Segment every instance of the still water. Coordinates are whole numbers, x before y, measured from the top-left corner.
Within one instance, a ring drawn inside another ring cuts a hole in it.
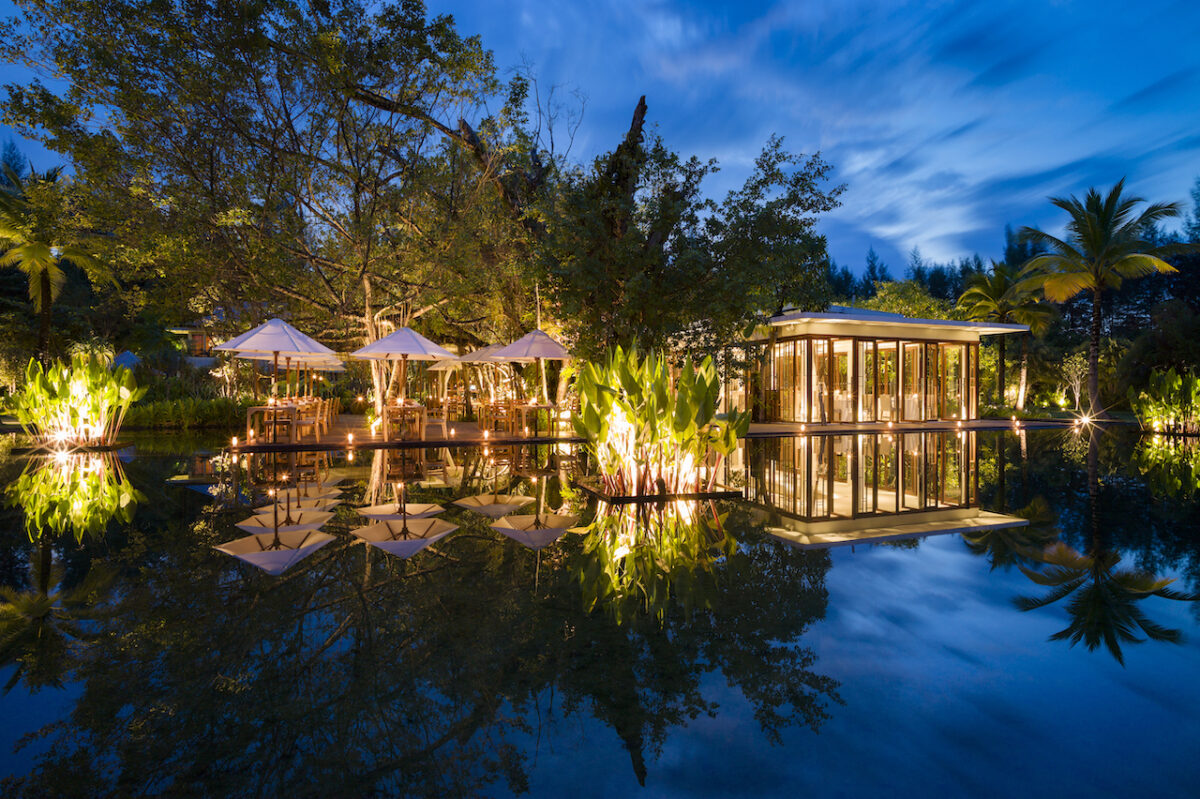
[[[11,453],[1,462],[7,498],[0,549],[4,612],[0,620],[0,768],[5,796],[215,795],[788,796],[807,790],[822,796],[1188,795],[1196,791],[1200,727],[1200,519],[1196,449],[1112,430],[1091,435],[1061,431],[754,440],[720,469],[719,487],[744,491],[747,499],[682,511],[701,531],[687,540],[660,536],[645,558],[616,556],[582,527],[595,510],[572,484],[582,460],[569,451],[495,449],[234,459],[190,442],[132,438],[119,457],[57,464]],[[236,527],[284,476],[284,517],[295,499],[317,502],[316,479],[338,503],[320,529],[333,538],[275,576],[213,547],[248,535]],[[451,532],[406,559],[357,541],[358,507],[402,498],[408,504],[440,504]],[[515,540],[491,528],[495,520],[452,499],[515,496],[514,516],[577,516],[540,537]],[[31,542],[29,528],[52,531]]]

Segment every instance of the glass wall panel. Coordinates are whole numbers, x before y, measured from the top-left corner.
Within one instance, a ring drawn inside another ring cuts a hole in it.
[[[878,357],[879,361],[878,378],[879,391],[878,402],[878,421],[899,421],[899,403],[898,362],[897,341],[881,341],[878,345]]]
[[[924,496],[923,483],[924,473],[922,453],[923,447],[923,435],[919,433],[910,433],[901,435],[902,444],[901,491],[901,510],[918,510],[924,508]]]
[[[858,398],[857,421],[876,421],[875,411],[876,407],[875,395],[876,373],[876,365],[875,343],[871,341],[860,341],[856,343],[858,369],[855,379]]]
[[[926,419],[940,419],[942,392],[942,366],[940,349],[937,343],[927,343],[926,348],[925,416]]]
[[[923,345],[916,343],[902,342],[903,358],[902,367],[903,421],[923,421],[923,413],[922,390],[924,382],[923,357]]]
[[[831,362],[829,341],[825,339],[816,339],[811,342],[813,367],[811,396],[810,421],[816,423],[822,423],[830,421],[830,400],[829,370]]]
[[[966,381],[966,346],[961,344],[943,344],[942,348],[944,372],[944,401],[943,418],[954,419],[964,419],[965,411]]]
[[[808,360],[809,342],[805,340],[797,340],[795,344],[795,390],[791,400],[792,406],[792,421],[803,422],[808,422],[808,385],[809,375]]]
[[[833,344],[833,412],[832,417],[834,422],[854,422],[853,401],[850,377],[851,377],[853,341],[849,339],[834,339]]]
[[[831,513],[832,495],[832,452],[833,436],[814,436],[811,440],[812,450],[813,478],[810,483],[811,492],[808,517],[814,519],[828,518]]]
[[[878,439],[878,435],[857,435],[857,450],[855,484],[857,492],[855,506],[855,513],[860,515],[873,514],[876,510],[876,498],[875,494],[876,478],[876,444]]]
[[[796,383],[795,364],[795,341],[790,341],[775,343],[775,387],[777,391],[774,398],[775,418],[784,421],[795,421],[793,398]]]
[[[877,440],[877,507],[880,512],[887,513],[899,512],[900,441],[891,434],[885,434]]]
[[[971,344],[968,348],[969,361],[967,371],[968,386],[967,395],[967,417],[971,419],[979,418],[978,402],[979,383],[978,379],[979,361],[979,344]]]
[[[829,437],[832,448],[832,470],[833,490],[830,516],[848,518],[853,517],[853,505],[854,495],[851,478],[854,473],[853,467],[854,453],[854,436],[845,435]]]

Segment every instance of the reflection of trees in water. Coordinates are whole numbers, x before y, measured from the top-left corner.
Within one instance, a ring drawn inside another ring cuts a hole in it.
[[[87,622],[98,618],[102,604],[111,586],[113,574],[103,567],[91,568],[81,582],[71,585],[66,582],[66,570],[61,561],[56,560],[49,539],[42,538],[30,558],[30,586],[24,590],[8,586],[0,587],[0,666],[15,665],[13,674],[3,687],[6,693],[21,682],[32,692],[47,686],[61,688],[66,674],[70,671],[80,646],[89,640]]]
[[[987,557],[992,570],[1006,570],[1035,560],[1043,549],[1052,544],[1058,539],[1060,532],[1056,525],[1057,520],[1047,501],[1041,496],[1034,498],[1027,506],[1016,512],[1017,516],[1029,520],[1027,525],[1000,528],[962,534],[969,550],[974,554]]]
[[[1082,434],[1088,442],[1086,459],[1087,475],[1086,527],[1089,534],[1085,553],[1073,548],[1063,541],[1056,541],[1041,550],[1015,551],[1018,560],[1025,560],[1033,566],[1017,563],[1027,579],[1049,590],[1040,597],[1018,597],[1014,603],[1023,611],[1036,610],[1063,600],[1069,619],[1067,627],[1051,636],[1050,640],[1067,640],[1073,645],[1082,641],[1091,652],[1103,645],[1118,662],[1125,664],[1121,646],[1151,640],[1178,644],[1182,639],[1181,631],[1163,626],[1149,618],[1139,603],[1151,596],[1180,601],[1195,601],[1198,596],[1175,591],[1168,587],[1175,579],[1160,577],[1143,568],[1118,568],[1123,556],[1113,549],[1108,516],[1102,506],[1101,465],[1101,431],[1093,425]]]
[[[536,584],[533,554],[492,534],[485,521],[462,513],[465,534],[449,540],[442,553],[400,562],[357,547],[332,545],[280,580],[248,575],[196,545],[229,532],[207,515],[188,541],[166,537],[157,544],[155,563],[121,585],[116,605],[73,673],[85,686],[68,725],[50,730],[51,748],[37,770],[13,789],[29,794],[186,793],[235,794],[335,792],[341,794],[471,794],[500,782],[516,792],[527,787],[526,736],[574,732],[573,715],[588,713],[615,729],[640,780],[672,729],[716,708],[702,690],[703,675],[716,671],[741,690],[768,737],[795,723],[817,727],[835,696],[836,682],[813,672],[816,655],[800,644],[806,628],[825,614],[828,556],[768,545],[749,545],[716,568],[712,607],[666,610],[661,620],[642,615],[620,626],[609,613],[584,611],[570,562],[585,556],[576,536],[544,552]]]

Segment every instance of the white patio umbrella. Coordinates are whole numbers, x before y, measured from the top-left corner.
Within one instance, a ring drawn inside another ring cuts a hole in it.
[[[534,361],[541,379],[542,399],[548,402],[543,371],[541,365],[541,360],[570,360],[572,356],[561,344],[539,329],[535,329],[514,342],[491,353],[491,357],[502,360],[525,361]]]
[[[312,360],[323,360],[336,359],[336,353],[282,320],[275,318],[229,341],[214,347],[215,350],[234,352],[238,357],[257,359],[261,356],[269,356],[277,373],[279,356],[283,355],[289,366],[292,359],[306,358]]]
[[[401,400],[406,396],[407,363],[408,359],[438,361],[455,358],[453,354],[429,340],[410,328],[403,327],[388,335],[375,341],[352,353],[351,357],[367,360],[401,360]]]

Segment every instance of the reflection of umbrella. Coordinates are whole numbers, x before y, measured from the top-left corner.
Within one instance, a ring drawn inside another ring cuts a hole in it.
[[[499,518],[526,505],[534,499],[531,497],[522,495],[500,494],[484,494],[455,500],[453,504],[474,511],[491,518]]]
[[[405,524],[399,521],[383,521],[353,530],[352,535],[369,544],[401,558],[411,557],[430,544],[444,537],[459,527],[441,519],[432,518],[414,519],[410,517]]]
[[[515,341],[491,354],[494,358],[503,360],[534,361],[539,374],[543,377],[542,386],[544,390],[544,375],[541,370],[541,361],[546,359],[553,360],[571,360],[571,355],[563,346],[541,330],[536,329]],[[543,392],[543,401],[548,399]]]
[[[292,515],[291,524],[282,524],[276,527],[275,520],[269,517],[274,514],[256,514],[236,524],[237,527],[250,533],[272,532],[278,529],[279,533],[298,531],[315,530],[335,516],[333,512],[321,511],[302,511]]]
[[[379,521],[387,520],[418,519],[433,516],[443,511],[444,507],[438,504],[408,503],[402,509],[398,502],[382,504],[357,508],[359,514],[365,517]]]
[[[340,504],[341,500],[337,498],[321,498],[293,499],[289,497],[284,497],[285,502],[273,504],[269,503],[253,510],[255,514],[272,514],[277,509],[281,514],[308,511],[327,511]]]
[[[338,497],[343,493],[340,489],[328,486],[322,487],[304,485],[299,488],[277,489],[273,498],[268,498],[265,503],[267,507],[277,502],[284,502],[291,500],[294,504],[305,500],[320,499],[329,499]]]
[[[432,360],[437,361],[454,358],[453,354],[407,327],[403,327],[388,335],[375,341],[352,353],[352,357],[367,360],[401,360],[401,400],[406,395],[407,362],[410,358],[416,360]]]
[[[250,535],[218,546],[214,548],[257,567],[272,575],[279,575],[298,562],[335,539],[333,535],[310,529],[277,532],[272,531]]]
[[[491,524],[491,528],[531,549],[538,550],[554,542],[578,521],[578,516],[568,515],[546,514],[544,515],[515,515],[502,518]]]

